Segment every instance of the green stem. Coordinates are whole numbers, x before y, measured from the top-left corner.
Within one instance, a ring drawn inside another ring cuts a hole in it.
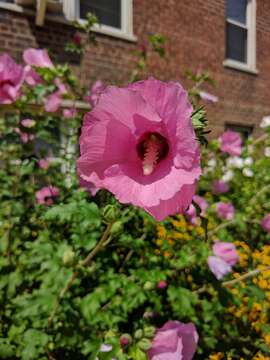
[[[75,270],[72,275],[58,295],[52,311],[49,317],[48,322],[48,326],[46,327],[50,328],[53,320],[59,307],[61,302],[65,295],[69,290],[74,282],[78,277],[80,273],[80,271],[79,270]],[[88,267],[93,259],[97,254],[104,246],[108,244],[108,240],[110,233],[112,225],[113,224],[108,224],[100,240],[94,249],[88,254],[86,258],[82,261],[81,266],[86,267]]]

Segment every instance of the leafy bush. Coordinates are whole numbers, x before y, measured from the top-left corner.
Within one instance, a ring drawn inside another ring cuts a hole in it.
[[[1,185],[0,234],[1,238],[0,279],[1,322],[0,327],[0,357],[4,359],[113,359],[132,359],[145,360],[156,330],[170,319],[194,323],[199,333],[199,343],[195,359],[270,359],[270,335],[269,312],[270,290],[270,256],[269,235],[261,226],[262,219],[270,210],[269,194],[270,160],[267,148],[270,144],[269,127],[261,138],[248,140],[240,157],[233,158],[221,152],[219,141],[212,141],[203,152],[202,161],[204,172],[199,183],[198,192],[208,203],[207,213],[199,215],[200,210],[197,204],[197,216],[177,215],[159,223],[140,209],[118,203],[111,194],[102,189],[93,197],[79,185],[75,169],[77,153],[78,132],[84,111],[78,110],[68,120],[58,111],[50,113],[44,111],[44,100],[59,90],[59,78],[68,90],[61,96],[61,100],[69,99],[74,105],[83,95],[78,90],[78,83],[67,66],[35,69],[43,80],[33,87],[24,84],[22,94],[15,104],[4,106],[0,124],[1,134],[1,158],[0,179]],[[216,240],[235,243],[240,259],[232,274],[227,276],[225,281],[217,280],[208,268],[207,259],[212,253],[212,245]],[[200,101],[199,84],[209,80],[208,73],[194,75],[188,74],[195,83],[190,92],[194,106],[193,122],[201,142],[205,142],[205,114]],[[216,209],[217,202],[233,203],[236,215],[230,220],[221,220]],[[37,191],[48,186],[58,187],[60,193],[37,202]],[[216,195],[212,189],[213,181],[224,178],[229,185],[229,192]],[[152,36],[154,49],[163,56],[163,37]],[[132,78],[137,78],[140,70],[145,70],[145,53],[139,52],[140,65],[135,70]],[[22,119],[35,119],[35,125],[28,127],[22,126]],[[40,163],[41,159],[48,161],[45,165]],[[26,139],[21,133],[28,134]]]

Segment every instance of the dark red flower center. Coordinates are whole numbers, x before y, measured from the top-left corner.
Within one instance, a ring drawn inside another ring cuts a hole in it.
[[[164,137],[158,133],[154,132],[149,132],[142,137],[138,143],[137,148],[138,154],[142,161],[143,175],[150,175],[154,170],[157,164],[163,159],[167,156],[169,150],[169,146],[167,141],[165,137]]]

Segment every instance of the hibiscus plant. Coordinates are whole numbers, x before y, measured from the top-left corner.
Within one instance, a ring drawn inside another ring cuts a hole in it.
[[[187,73],[192,82],[188,92],[177,82],[166,82],[150,77],[131,83],[124,86],[114,86],[97,81],[87,93],[68,65],[55,65],[45,49],[26,49],[23,55],[24,65],[19,65],[7,54],[0,55],[0,105],[1,153],[0,266],[0,359],[40,359],[160,360],[221,359],[269,359],[270,353],[270,245],[270,184],[270,120],[267,116],[262,123],[264,133],[260,138],[244,140],[239,134],[229,130],[205,147],[206,123],[205,102],[218,102],[218,98],[203,90],[204,83],[210,81],[208,73]],[[152,46],[164,57],[163,37],[151,35]]]

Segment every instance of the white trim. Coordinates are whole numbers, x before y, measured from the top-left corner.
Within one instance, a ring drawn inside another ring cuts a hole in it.
[[[133,0],[121,0],[121,28],[117,28],[106,25],[101,24],[94,26],[93,30],[98,33],[100,33],[120,38],[131,41],[135,41],[138,39],[134,36],[133,29]],[[79,0],[64,0],[64,14],[68,20],[72,21],[76,19],[83,23],[86,21],[80,18],[79,10],[80,8]]]
[[[235,20],[228,18],[227,17],[226,22],[234,25],[235,25],[244,29],[248,29],[248,25],[246,24],[244,24]]]
[[[24,7],[18,5],[14,3],[5,3],[0,1],[0,8],[3,8],[4,9],[13,11],[21,13],[27,12],[27,10],[23,8]]]
[[[232,68],[238,70],[250,73],[256,75],[258,74],[258,70],[257,69],[253,69],[248,66],[248,64],[240,62],[235,60],[229,59],[225,59],[223,62],[224,67]]]
[[[247,5],[247,16],[246,25],[233,20],[229,18],[226,18],[226,22],[230,23],[243,28],[247,29],[247,62],[242,62],[231,59],[228,58],[224,60],[223,64],[224,66],[234,68],[239,70],[248,72],[254,74],[258,74],[256,67],[256,0],[248,0]]]

